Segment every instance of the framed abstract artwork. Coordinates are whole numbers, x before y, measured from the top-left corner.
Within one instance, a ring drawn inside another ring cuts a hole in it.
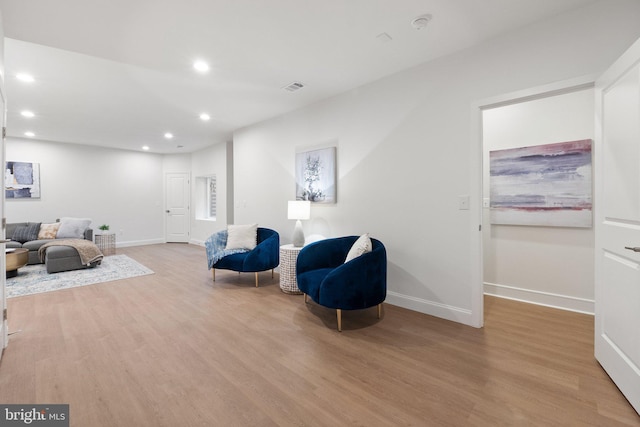
[[[5,196],[7,200],[16,199],[40,199],[40,170],[39,163],[35,163],[7,161],[5,169]]]
[[[329,147],[315,150],[296,153],[296,160],[295,164],[296,174],[296,200],[307,200],[313,203],[336,203],[336,147]]]
[[[510,149],[490,151],[490,216],[492,224],[579,227],[592,227],[592,158],[591,139],[581,140]]]

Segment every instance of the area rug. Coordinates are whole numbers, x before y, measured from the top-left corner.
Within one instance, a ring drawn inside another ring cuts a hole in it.
[[[47,274],[45,264],[28,265],[19,269],[16,277],[6,279],[6,294],[8,298],[46,292],[129,278],[144,275],[153,274],[153,271],[125,255],[105,256],[101,264],[95,268]]]

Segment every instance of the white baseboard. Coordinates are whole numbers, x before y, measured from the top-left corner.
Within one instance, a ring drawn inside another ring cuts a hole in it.
[[[121,242],[117,241],[116,242],[116,248],[125,247],[140,246],[166,243],[167,242],[163,239],[152,239],[148,240],[128,241]]]
[[[470,310],[443,304],[390,291],[387,291],[387,297],[385,302],[394,305],[411,310],[438,317],[471,326],[474,326],[472,312]]]
[[[484,294],[502,298],[510,299],[564,310],[593,315],[595,310],[595,301],[587,299],[563,295],[520,288],[486,282],[484,284]]]

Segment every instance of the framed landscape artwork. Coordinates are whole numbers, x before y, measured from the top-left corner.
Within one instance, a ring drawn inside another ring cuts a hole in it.
[[[296,153],[296,161],[295,165],[296,173],[296,200],[307,200],[313,203],[336,203],[336,147],[329,147],[315,150]]]
[[[16,199],[40,199],[40,172],[39,163],[35,163],[8,161],[5,168],[5,196],[7,200]]]
[[[490,151],[490,216],[492,224],[579,227],[592,227],[592,160],[591,139],[518,148]]]

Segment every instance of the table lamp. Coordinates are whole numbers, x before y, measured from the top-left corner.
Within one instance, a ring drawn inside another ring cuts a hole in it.
[[[302,227],[301,220],[308,220],[310,217],[310,201],[288,201],[288,219],[295,219],[296,221],[292,239],[294,247],[300,247],[304,246],[305,240],[304,233]]]

